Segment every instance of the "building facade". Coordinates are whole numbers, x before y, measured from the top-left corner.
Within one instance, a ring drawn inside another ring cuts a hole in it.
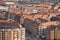
[[[13,23],[12,21],[12,23],[0,20],[0,40],[25,40],[25,28],[21,28],[23,27],[20,25],[17,24],[19,23]]]

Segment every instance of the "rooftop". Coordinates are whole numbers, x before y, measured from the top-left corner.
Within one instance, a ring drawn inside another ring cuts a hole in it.
[[[11,20],[0,20],[0,28],[19,28],[19,23],[15,22],[17,21]]]

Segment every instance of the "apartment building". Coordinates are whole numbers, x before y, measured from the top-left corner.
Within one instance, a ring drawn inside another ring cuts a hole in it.
[[[38,31],[40,22],[41,23],[47,22],[47,20],[42,19],[38,18],[40,19],[30,19],[26,18],[24,21],[24,25],[23,23],[24,27],[26,27],[26,30],[30,31],[34,36],[37,36],[38,34],[37,35]]]
[[[10,13],[9,11],[10,17],[10,18],[15,20],[19,22],[20,23],[24,22],[24,19],[27,18],[35,19],[40,18],[50,21],[52,17],[55,17],[60,14],[54,13],[48,13],[50,14],[46,13],[36,13],[24,12],[17,12],[11,11]]]
[[[53,40],[55,39],[57,40],[60,39],[59,37],[60,35],[59,34],[60,34],[60,32],[59,32],[60,30],[59,30],[59,24],[60,24],[60,22],[59,21],[47,22],[45,24],[44,23],[42,23],[44,26],[41,26],[45,28],[45,33],[46,33],[46,40]],[[47,24],[46,24],[47,23]],[[57,35],[58,34],[58,35]]]
[[[13,20],[0,20],[0,40],[25,40],[25,28],[22,28],[22,26],[20,24]]]
[[[46,40],[47,39],[47,40],[52,40],[55,39],[55,37],[57,35],[57,37],[56,38],[59,39],[59,36],[57,34],[54,34],[54,31],[53,30],[54,30],[54,27],[57,25],[57,29],[59,26],[58,25],[60,24],[59,21],[50,21],[49,23],[47,20],[41,19],[38,20],[38,19],[34,20],[34,19],[29,19],[29,18],[27,18],[24,20],[24,24],[23,25],[26,28],[26,31],[28,31],[29,34],[34,37],[37,37],[37,36],[41,38]],[[56,30],[56,31],[59,31],[59,30]],[[53,27],[51,27],[53,25]],[[43,25],[45,25],[43,26]],[[58,33],[58,34],[60,34]],[[44,23],[45,23],[45,24]],[[51,30],[52,29],[52,30]],[[50,31],[49,30],[50,30]],[[54,36],[55,35],[55,36]],[[54,38],[53,38],[54,37]]]
[[[26,12],[31,12],[35,10],[39,11],[37,12],[41,12],[52,13],[57,13],[59,11],[56,9],[57,5],[53,3],[42,3],[40,4],[30,4],[23,7],[23,10]],[[59,6],[58,5],[58,7],[59,7]]]
[[[28,5],[24,7],[22,7],[26,10],[39,10],[44,9],[48,9],[50,5],[48,4],[49,5],[45,4],[47,5],[43,4],[32,4]]]

